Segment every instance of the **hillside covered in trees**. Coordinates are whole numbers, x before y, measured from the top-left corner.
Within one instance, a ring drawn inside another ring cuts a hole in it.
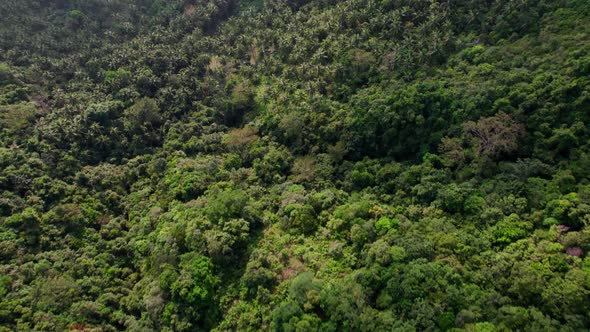
[[[581,331],[590,329],[590,84],[590,0],[0,0],[0,331],[505,331]]]

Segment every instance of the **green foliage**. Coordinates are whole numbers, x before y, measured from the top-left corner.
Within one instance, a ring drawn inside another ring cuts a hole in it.
[[[205,214],[209,217],[212,222],[221,222],[228,219],[242,216],[246,214],[245,208],[248,202],[248,198],[247,193],[241,190],[235,190],[227,189],[213,194],[208,203],[206,209],[204,210]]]
[[[494,242],[505,245],[512,243],[517,240],[526,237],[530,229],[532,228],[530,224],[524,221],[521,221],[517,214],[511,214],[511,215],[498,222],[493,229]]]
[[[399,227],[400,222],[397,219],[393,218],[381,217],[375,224],[375,228],[378,233],[384,233],[390,230],[390,229]]]
[[[283,1],[179,0],[0,1],[0,313],[0,331],[345,331],[579,331],[589,327],[590,176],[590,79],[590,10],[587,1],[417,1],[313,0]]]
[[[117,91],[129,85],[131,80],[131,73],[124,69],[120,68],[115,71],[106,71],[104,74],[104,83],[113,91]]]
[[[5,63],[0,63],[0,86],[3,86],[11,83],[13,78],[9,65]]]
[[[452,213],[461,212],[463,208],[465,201],[465,193],[463,189],[454,183],[452,183],[439,190],[438,196],[442,203],[444,209]]]
[[[9,293],[10,289],[11,281],[10,277],[6,276],[2,276],[1,278],[0,276],[0,296],[4,297],[5,295]]]
[[[297,233],[309,234],[316,230],[318,225],[317,223],[315,210],[312,206],[308,204],[302,205],[293,204],[285,207],[286,223],[286,228],[290,229]]]
[[[35,119],[36,111],[35,106],[29,103],[21,103],[14,105],[0,106],[0,127],[5,133],[15,135],[15,136],[22,135],[27,128],[31,127]]]
[[[170,286],[170,291],[172,296],[175,300],[185,304],[198,307],[202,307],[210,305],[210,301],[214,295],[214,289],[218,282],[212,272],[212,264],[208,258],[201,256],[196,256],[192,254],[187,254],[181,257],[180,270],[178,277]]]
[[[148,98],[143,98],[127,109],[124,113],[124,121],[123,123],[131,145],[131,149],[138,152],[143,151],[148,147],[156,145],[160,143],[161,135],[159,131],[162,121],[158,106],[155,100]]]
[[[281,180],[290,168],[292,159],[292,157],[288,150],[284,147],[271,145],[268,149],[260,149],[253,154],[260,154],[264,153],[264,155],[254,160],[253,167],[256,174],[261,180],[267,183],[270,183]]]
[[[485,206],[485,200],[482,196],[471,195],[465,199],[463,209],[467,214],[476,214],[481,213],[483,209]]]

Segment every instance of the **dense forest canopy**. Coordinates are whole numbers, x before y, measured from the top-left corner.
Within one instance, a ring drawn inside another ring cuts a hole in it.
[[[0,0],[0,331],[577,331],[590,329],[590,190],[590,0]]]

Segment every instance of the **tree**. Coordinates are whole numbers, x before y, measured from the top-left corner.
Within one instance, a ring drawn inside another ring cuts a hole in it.
[[[317,229],[318,225],[316,213],[314,209],[311,205],[307,204],[303,205],[299,204],[291,204],[285,208],[285,213],[286,217],[285,223],[286,229],[289,229],[295,233],[310,234],[314,232]]]
[[[217,288],[220,281],[218,277],[213,273],[213,265],[209,258],[193,253],[187,253],[182,255],[177,279],[170,286],[170,293],[172,301],[166,305],[163,314],[163,321],[167,323],[170,327],[176,330],[204,330],[211,325],[216,313],[215,294]]]
[[[292,172],[294,176],[294,180],[299,183],[311,183],[315,180],[316,174],[316,161],[314,157],[310,156],[303,156],[305,157],[300,157],[295,160],[293,165]]]
[[[271,145],[267,148],[267,152],[261,158],[257,158],[253,163],[253,167],[257,176],[264,182],[271,183],[283,179],[289,169],[291,168],[292,156],[288,150],[284,146],[278,145]]]
[[[228,132],[224,138],[224,142],[227,146],[230,151],[234,152],[239,154],[242,160],[249,161],[249,145],[259,140],[258,129],[250,126],[245,126],[247,127],[233,129]]]
[[[0,86],[6,85],[11,83],[13,78],[12,74],[8,65],[4,63],[0,63]]]
[[[464,163],[465,159],[465,155],[460,140],[456,138],[444,137],[438,147],[438,151],[442,154],[443,161],[445,166],[449,167],[460,166]]]
[[[480,119],[476,122],[470,121],[464,124],[464,131],[474,140],[475,150],[476,154],[494,159],[498,158],[503,154],[508,154],[517,150],[518,146],[518,140],[523,137],[525,133],[525,129],[523,125],[517,122],[508,114],[501,112],[494,116]]]
[[[526,236],[528,232],[532,227],[530,223],[521,220],[518,215],[514,214],[509,215],[511,216],[506,217],[496,224],[493,230],[494,241],[499,244],[503,245],[507,245],[513,242]]]
[[[25,133],[23,132],[31,127],[35,119],[37,111],[33,103],[21,103],[20,104],[4,106],[0,105],[0,129],[5,130],[9,133],[17,135]]]
[[[137,153],[146,149],[145,147],[155,146],[160,143],[161,137],[161,133],[160,128],[163,122],[158,105],[154,99],[144,98],[135,103],[133,106],[125,110],[124,115],[125,119],[124,126],[130,138],[130,142],[133,150]]]

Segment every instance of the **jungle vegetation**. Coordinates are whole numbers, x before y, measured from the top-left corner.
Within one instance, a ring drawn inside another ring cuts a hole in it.
[[[584,0],[0,0],[0,331],[550,331],[581,331],[590,329],[590,172],[590,1]]]

